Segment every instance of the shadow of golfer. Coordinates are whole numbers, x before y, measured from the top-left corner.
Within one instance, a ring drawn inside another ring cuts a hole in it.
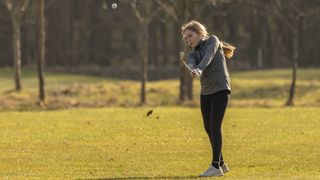
[[[119,177],[107,178],[91,179],[88,180],[118,180],[125,179],[123,180],[128,179],[195,179],[200,177],[196,176],[159,176],[157,177]]]

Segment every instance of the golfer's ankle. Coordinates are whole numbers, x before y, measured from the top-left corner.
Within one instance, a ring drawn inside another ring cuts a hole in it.
[[[217,169],[219,168],[220,164],[220,162],[218,161],[214,161],[212,164],[213,167]]]
[[[220,161],[220,166],[223,166],[224,165],[224,161]]]

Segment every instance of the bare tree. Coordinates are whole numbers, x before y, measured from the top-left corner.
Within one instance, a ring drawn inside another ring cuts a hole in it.
[[[277,0],[259,1],[247,0],[245,2],[258,8],[263,11],[260,12],[267,15],[271,15],[279,21],[284,27],[285,31],[282,31],[284,38],[285,36],[290,37],[286,40],[290,46],[289,49],[289,53],[293,52],[291,56],[292,72],[292,80],[289,92],[289,96],[286,103],[287,106],[294,106],[294,97],[296,84],[298,63],[300,48],[300,36],[303,32],[309,25],[304,25],[304,21],[307,19],[317,19],[313,17],[316,17],[320,15],[320,9],[317,5],[313,7],[313,3],[317,2],[310,0]]]
[[[149,39],[149,25],[160,9],[157,5],[156,7],[154,1],[144,0],[131,0],[130,3],[134,13],[139,21],[141,26],[141,53],[142,57],[141,68],[141,91],[140,100],[141,104],[145,104],[146,102],[146,84],[148,77],[148,61],[149,43],[148,45]]]
[[[188,20],[189,20],[191,16],[190,9],[191,2],[183,0],[177,1],[165,0],[167,1],[160,0],[155,1],[170,15],[177,24],[177,33],[181,32],[180,31],[179,27],[183,24]],[[192,79],[188,74],[188,73],[182,64],[180,62],[180,79],[179,100],[183,102],[187,98],[191,100],[193,97],[192,83]],[[179,42],[179,49],[181,49],[176,52],[178,54],[180,51],[187,52],[187,46],[180,41]]]
[[[39,87],[39,97],[40,103],[43,103],[45,100],[45,92],[44,88],[45,84],[44,77],[44,71],[45,51],[45,39],[46,35],[45,30],[45,0],[37,0],[37,9],[36,7],[37,14],[36,18],[37,22],[36,24],[37,26],[36,30],[37,34],[37,67],[38,71]]]
[[[3,1],[9,12],[12,20],[13,28],[13,43],[14,59],[15,79],[15,90],[19,92],[22,88],[21,81],[21,34],[20,32],[21,22],[29,3],[29,0],[5,0]]]

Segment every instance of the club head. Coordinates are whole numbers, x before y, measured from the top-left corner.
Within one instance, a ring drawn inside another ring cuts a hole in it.
[[[185,57],[185,53],[182,51],[180,51],[180,61],[184,61]]]

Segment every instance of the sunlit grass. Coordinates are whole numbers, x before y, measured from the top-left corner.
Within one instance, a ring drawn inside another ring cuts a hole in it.
[[[55,73],[46,73],[46,93],[47,101],[45,107],[40,108],[57,109],[75,107],[101,107],[112,106],[135,107],[140,105],[140,81],[124,80],[71,74]],[[267,70],[243,72],[230,72],[231,76],[232,94],[230,104],[233,107],[283,107],[287,99],[291,81],[291,70],[286,70]],[[36,72],[29,70],[24,70],[22,74],[22,82],[23,88],[22,92],[12,92],[13,86],[13,73],[11,69],[3,68],[0,71],[0,101],[1,109],[39,109],[37,104],[38,94],[38,81],[36,76]],[[295,103],[296,106],[320,106],[320,71],[317,69],[300,69],[298,72],[298,79],[296,84]],[[152,81],[147,83],[147,106],[172,106],[181,105],[178,99],[179,95],[179,82],[177,78],[170,80]],[[185,102],[184,105],[195,107],[199,106],[199,92],[200,88],[199,81],[194,80],[194,100]]]
[[[207,168],[211,160],[211,154],[208,139],[203,128],[200,110],[196,108],[160,107],[162,108],[153,108],[153,113],[150,117],[146,117],[146,112],[151,108],[119,108],[63,110],[42,112],[2,112],[0,118],[1,133],[0,154],[0,177],[14,179],[19,178],[32,179],[36,178],[45,179],[49,178],[58,179],[117,179],[170,179],[187,177],[192,178]],[[223,179],[315,179],[320,178],[319,169],[320,165],[319,146],[320,111],[316,108],[229,108],[224,119],[223,130],[224,139],[223,144],[223,151],[224,157],[231,170]]]

